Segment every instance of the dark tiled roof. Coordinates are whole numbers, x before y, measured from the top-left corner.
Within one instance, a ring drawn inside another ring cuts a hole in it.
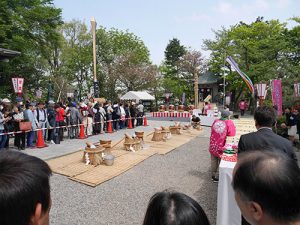
[[[198,84],[214,84],[219,82],[217,81],[221,78],[220,77],[216,75],[211,72],[206,72],[202,74],[201,73],[198,80]]]
[[[1,48],[0,49],[0,60],[3,60],[11,58],[21,54],[20,52],[7,49]]]

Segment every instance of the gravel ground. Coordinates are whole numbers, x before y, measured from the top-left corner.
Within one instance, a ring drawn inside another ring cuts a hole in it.
[[[63,176],[54,174],[51,179],[52,195],[51,224],[68,225],[102,225],[106,224],[117,225],[138,225],[142,224],[143,219],[149,199],[155,193],[166,189],[170,189],[182,192],[192,197],[198,201],[204,209],[208,216],[212,225],[214,225],[216,220],[217,184],[210,182],[209,169],[210,164],[209,155],[207,150],[209,141],[209,128],[205,128],[205,130],[195,139],[164,156],[156,155],[150,158],[123,174],[94,188],[72,181]]]

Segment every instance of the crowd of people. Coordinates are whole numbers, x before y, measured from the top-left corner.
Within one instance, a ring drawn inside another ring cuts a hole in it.
[[[27,148],[35,148],[36,136],[37,128],[42,130],[44,140],[52,144],[58,144],[64,140],[66,130],[68,138],[73,139],[78,137],[80,125],[84,127],[84,131],[86,136],[101,134],[108,130],[108,121],[112,126],[112,131],[127,128],[130,122],[132,127],[143,125],[144,107],[142,102],[137,103],[133,102],[113,102],[113,104],[109,101],[103,103],[91,101],[78,103],[70,100],[66,103],[50,101],[48,102],[33,102],[27,101],[24,105],[21,101],[13,105],[9,99],[3,99],[0,103],[0,150],[9,147],[11,137],[14,137],[14,146],[20,150]],[[29,122],[30,127],[23,127],[25,122]]]
[[[272,107],[262,106],[255,109],[254,118],[257,131],[241,136],[237,147],[238,155],[238,160],[233,172],[232,186],[235,193],[235,199],[242,214],[242,225],[279,225],[288,224],[295,225],[300,224],[300,170],[291,140],[286,139],[273,132],[272,128],[276,122],[276,112]],[[49,213],[51,206],[51,198],[49,182],[51,170],[45,161],[16,151],[5,151],[0,154],[0,224],[7,225],[36,224],[47,225],[49,221]],[[143,108],[134,104],[128,105],[115,102],[111,105],[109,101],[103,105],[101,103],[87,104],[82,103],[78,106],[74,102],[65,107],[50,101],[46,112],[44,103],[38,103],[35,110],[32,103],[27,103],[25,111],[19,106],[15,105],[11,117],[14,122],[34,119],[37,127],[46,127],[50,124],[49,115],[49,107],[53,106],[53,112],[54,118],[50,126],[62,125],[69,114],[69,124],[82,124],[84,116],[92,119],[90,124],[95,123],[91,132],[101,133],[105,127],[95,127],[97,121],[113,120],[113,130],[125,128],[127,119],[123,120],[122,116],[126,118],[137,117],[142,118]],[[143,225],[209,225],[210,223],[200,204],[190,197],[182,193],[170,191],[163,191],[155,194],[150,200],[145,215]],[[228,111],[223,110],[220,118],[213,123],[209,151],[211,155],[211,169],[213,181],[218,181],[217,175],[219,160],[222,154],[227,136],[234,136],[236,132]],[[5,125],[9,120],[4,105],[0,119]],[[17,143],[25,143],[24,135],[19,137]],[[95,116],[98,112],[104,113],[103,118]],[[72,130],[71,137],[76,137],[76,130]],[[138,119],[135,125],[142,125]],[[93,116],[88,116],[89,111],[93,113]],[[31,143],[31,139],[27,139],[27,144]],[[28,133],[29,138],[35,135]],[[295,119],[287,116],[291,120]],[[14,212],[14,216],[10,215]]]

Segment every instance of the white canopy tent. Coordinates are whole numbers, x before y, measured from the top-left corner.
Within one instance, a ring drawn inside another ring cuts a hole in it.
[[[145,91],[141,92],[135,91],[130,91],[128,92],[119,99],[124,100],[136,100],[134,101],[139,102],[139,100],[146,100],[151,101],[156,99],[151,95]]]

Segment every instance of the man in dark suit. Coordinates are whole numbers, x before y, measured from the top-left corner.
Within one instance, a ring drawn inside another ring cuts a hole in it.
[[[287,155],[295,160],[297,160],[296,156],[293,149],[291,142],[284,138],[276,134],[272,131],[272,127],[276,120],[275,112],[273,108],[267,106],[257,107],[254,116],[255,123],[257,130],[256,132],[249,133],[241,136],[238,145],[238,151],[241,152],[260,149],[261,150],[273,148],[276,151],[281,151],[287,154]]]
[[[297,161],[297,158],[293,149],[293,147],[290,141],[276,134],[272,131],[272,127],[276,121],[276,117],[274,109],[270,107],[266,106],[262,106],[257,108],[254,114],[255,125],[258,131],[242,135],[241,136],[238,145],[238,151],[239,153],[247,151],[256,150],[260,150],[262,151],[267,150],[283,152],[293,159]],[[244,218],[242,218],[242,225],[249,225]]]

